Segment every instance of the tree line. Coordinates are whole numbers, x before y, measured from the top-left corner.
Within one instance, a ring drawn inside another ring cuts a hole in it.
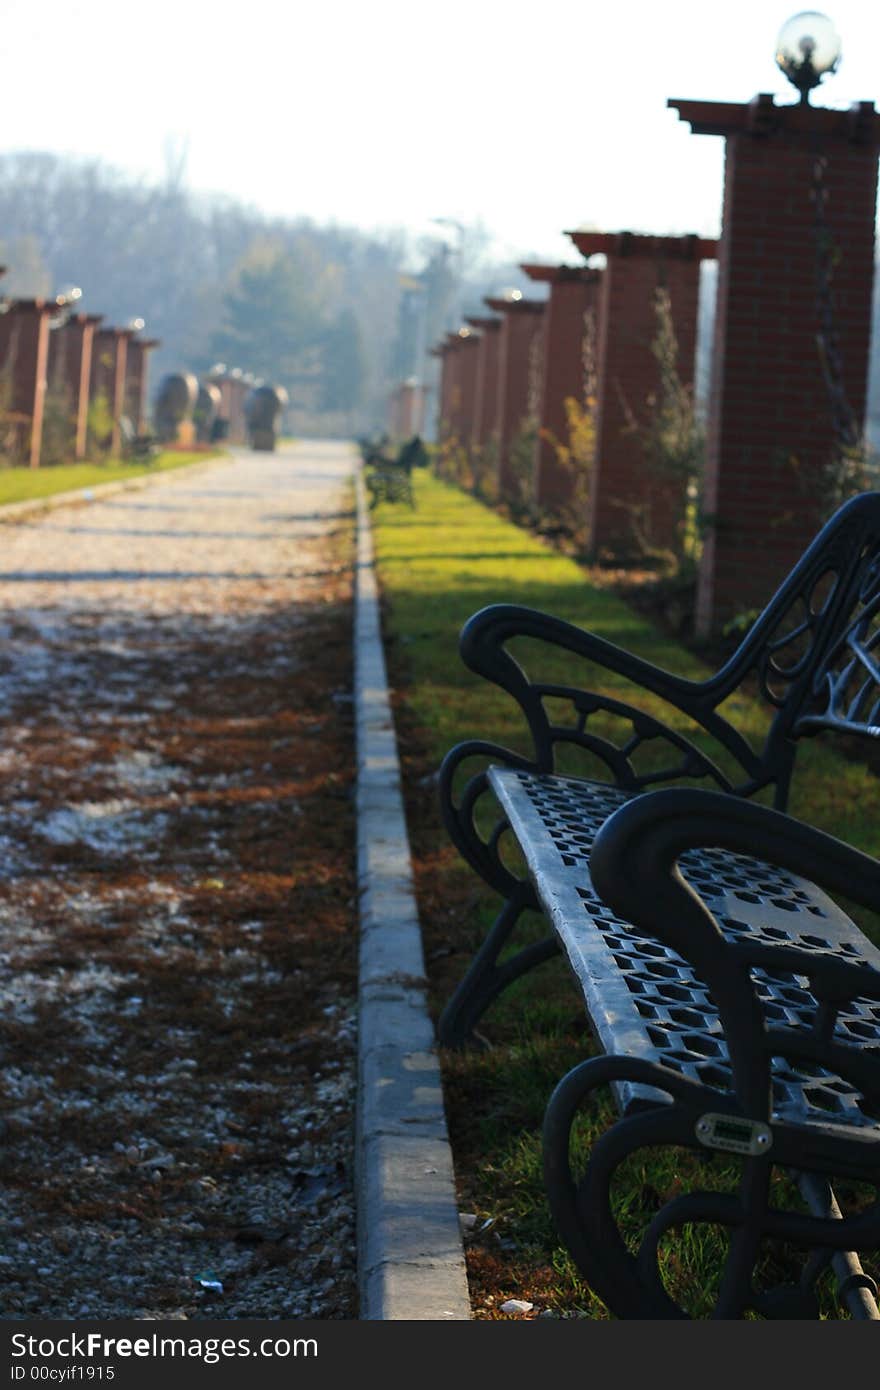
[[[230,198],[194,195],[173,178],[156,187],[94,161],[31,152],[0,155],[0,262],[8,267],[1,290],[20,297],[53,294],[63,285],[76,284],[84,291],[78,308],[105,315],[107,323],[122,326],[137,316],[146,320],[146,333],[162,340],[153,362],[156,374],[185,367],[200,372],[219,360],[285,385],[316,409],[375,412],[386,392],[396,330],[399,268],[407,250],[400,235],[372,236],[350,228],[318,226],[307,219],[271,218]]]
[[[195,194],[185,186],[182,167],[169,167],[165,180],[154,185],[99,162],[37,151],[0,154],[0,263],[8,267],[1,292],[20,297],[51,294],[69,284],[84,291],[77,308],[104,315],[106,323],[122,327],[134,318],[145,319],[147,335],[162,340],[152,365],[154,383],[163,372],[185,368],[201,373],[220,361],[287,387],[293,402],[314,413],[343,411],[354,429],[383,425],[391,385],[412,372],[407,308],[412,306],[404,266],[424,265],[425,320],[422,331],[425,349],[449,326],[456,312],[479,303],[479,293],[511,272],[487,259],[487,236],[478,228],[461,228],[455,255],[441,239],[416,241],[403,230],[377,234],[339,225],[319,225],[307,218],[273,218],[228,196]]]

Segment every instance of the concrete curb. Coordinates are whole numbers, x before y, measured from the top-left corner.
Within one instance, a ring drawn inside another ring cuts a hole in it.
[[[357,473],[358,533],[355,610],[355,705],[357,740],[358,877],[360,897],[359,1060],[357,1132],[358,1267],[361,1320],[469,1320],[471,1312],[434,1033],[426,1007],[424,962],[400,783],[400,774],[381,636],[379,603],[365,490],[360,468]]]
[[[86,505],[121,492],[139,490],[159,482],[169,481],[178,476],[185,477],[234,457],[231,451],[182,465],[177,469],[145,473],[129,479],[120,479],[89,487],[51,494],[44,497],[0,505],[0,523],[14,523],[31,515],[70,505]]]

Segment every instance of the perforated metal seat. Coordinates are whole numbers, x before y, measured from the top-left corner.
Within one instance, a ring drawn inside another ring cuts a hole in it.
[[[528,865],[540,903],[552,924],[583,993],[587,1012],[604,1052],[655,1061],[705,1084],[731,1091],[731,1067],[717,1008],[691,965],[671,949],[614,914],[596,893],[589,874],[589,857],[595,835],[609,816],[631,797],[613,786],[494,767],[487,774]],[[766,945],[787,945],[880,967],[880,953],[824,891],[798,876],[748,857],[715,850],[686,852],[680,863],[684,877],[705,899],[728,941],[744,936]],[[848,1082],[817,1066],[801,1071],[780,1057],[773,1062],[773,1116],[801,1123],[880,1128],[880,1118],[867,1112],[860,1094]],[[819,1006],[803,976],[755,969],[756,986],[767,1022],[811,1029]],[[839,1011],[835,1031],[843,1042],[857,1041],[880,1052],[880,1003],[852,1001]],[[620,1081],[616,1088],[622,1110],[662,1097],[642,1086]]]

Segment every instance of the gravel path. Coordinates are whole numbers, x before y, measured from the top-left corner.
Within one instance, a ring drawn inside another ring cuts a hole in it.
[[[306,444],[272,455],[238,454],[192,476],[182,473],[90,506],[62,508],[0,530],[0,979],[0,1038],[3,1044],[0,1201],[0,1317],[352,1317],[355,1255],[351,1172],[356,980],[351,823],[347,604],[350,587],[346,480],[353,463],[349,445]]]

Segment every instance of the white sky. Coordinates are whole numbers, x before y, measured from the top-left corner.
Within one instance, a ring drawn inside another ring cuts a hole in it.
[[[152,179],[161,175],[167,140],[188,141],[187,182],[191,188],[225,192],[271,212],[367,227],[402,225],[420,230],[436,215],[486,223],[503,250],[572,259],[573,250],[561,231],[588,223],[603,229],[718,233],[723,140],[694,136],[665,105],[667,97],[746,101],[759,91],[777,92],[785,102],[797,97],[773,62],[776,33],[798,5],[770,0],[641,0],[627,4],[606,0],[443,0],[431,6],[388,0],[144,0],[4,0],[1,12],[0,150],[45,149],[96,156]],[[827,10],[843,39],[843,62],[814,97],[814,104],[837,106],[880,98],[880,13],[875,0],[834,0]]]

